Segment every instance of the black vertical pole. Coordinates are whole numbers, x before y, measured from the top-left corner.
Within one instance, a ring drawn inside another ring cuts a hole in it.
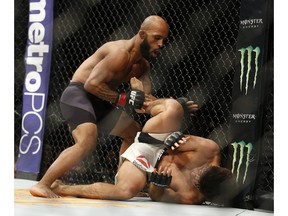
[[[268,11],[271,10],[271,0],[242,0],[241,2],[239,30],[236,48],[236,53],[235,72],[233,84],[231,120],[230,123],[230,138],[228,147],[229,151],[229,166],[234,174],[240,187],[240,192],[238,202],[243,203],[241,207],[253,209],[253,193],[261,147],[261,142],[260,135],[262,130],[263,104],[265,93],[265,85],[267,77],[271,77],[265,65],[268,56],[269,34],[269,24],[271,20]]]

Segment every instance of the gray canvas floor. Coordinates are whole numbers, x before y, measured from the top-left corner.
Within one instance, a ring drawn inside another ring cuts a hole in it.
[[[184,216],[188,215],[199,216],[267,216],[271,216],[275,213],[259,210],[254,210],[254,211],[243,209],[218,207],[203,205],[184,205],[153,202],[148,197],[137,197],[127,201],[120,201],[100,200],[88,199],[69,197],[65,197],[57,199],[50,199],[34,197],[29,193],[28,188],[35,184],[35,181],[20,179],[14,179],[14,203],[15,201],[14,210],[14,215],[17,216],[66,216],[78,216],[83,215],[88,216],[92,215],[107,216],[117,215],[118,216],[150,216],[154,215],[159,216],[179,215]]]

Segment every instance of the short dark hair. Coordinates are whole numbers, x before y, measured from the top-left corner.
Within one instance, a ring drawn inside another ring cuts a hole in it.
[[[208,201],[219,204],[228,205],[231,201],[236,195],[238,190],[238,186],[235,177],[230,170],[222,167],[216,166],[211,166],[206,170],[200,178],[199,186],[199,190],[203,193],[207,200]]]

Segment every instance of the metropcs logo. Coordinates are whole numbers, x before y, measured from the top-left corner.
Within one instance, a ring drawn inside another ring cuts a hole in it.
[[[247,95],[249,86],[250,76],[252,70],[252,68],[254,72],[253,83],[253,90],[255,87],[257,82],[257,78],[259,67],[259,61],[258,61],[260,53],[260,48],[258,47],[254,48],[251,46],[247,46],[249,47],[239,49],[238,51],[239,51],[241,55],[240,64],[241,68],[240,77],[240,89],[242,92],[245,88],[245,95]],[[244,80],[245,77],[245,82]]]
[[[233,147],[233,153],[232,170],[231,170],[233,174],[236,172],[236,180],[238,183],[240,176],[240,171],[243,167],[244,165],[244,173],[242,182],[244,185],[245,180],[246,180],[250,162],[251,162],[251,154],[253,147],[254,146],[250,143],[247,144],[243,141],[239,141],[241,142],[234,142],[231,144]],[[237,164],[238,161],[238,166]]]
[[[23,91],[23,106],[22,129],[22,135],[20,141],[19,149],[20,153],[24,155],[32,151],[33,155],[39,153],[42,142],[42,136],[44,129],[44,117],[46,94],[44,87],[45,87],[45,75],[47,74],[48,54],[50,54],[50,44],[45,42],[47,35],[49,32],[44,22],[46,19],[47,14],[46,1],[42,0],[37,2],[30,1],[29,6],[30,9],[29,14],[29,21],[30,25],[28,29],[28,40],[26,54],[25,58],[26,62],[26,68],[25,87]]]

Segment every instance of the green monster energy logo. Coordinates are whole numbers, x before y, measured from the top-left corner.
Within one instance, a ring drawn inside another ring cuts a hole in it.
[[[244,157],[246,158],[245,162],[245,169],[242,183],[244,184],[245,181],[247,176],[251,154],[252,148],[253,150],[253,145],[250,143],[247,144],[243,141],[239,142],[235,142],[231,144],[233,147],[234,153],[233,153],[232,172],[233,174],[236,170],[236,179],[237,183],[239,181],[240,171],[243,161]],[[239,159],[237,168],[236,169],[236,164],[238,152],[239,149]],[[245,153],[245,149],[247,149],[246,156],[244,155]]]
[[[240,89],[242,92],[243,78],[246,71],[246,82],[244,83],[245,85],[245,95],[247,95],[248,91],[249,78],[252,66],[252,52],[256,53],[255,54],[254,62],[253,62],[255,66],[255,71],[253,83],[253,89],[255,88],[257,80],[257,76],[259,67],[258,64],[259,64],[258,60],[260,53],[260,48],[258,47],[257,46],[254,50],[252,46],[247,46],[249,47],[239,49],[238,51],[240,51],[241,55],[240,64],[241,64],[240,83]],[[245,56],[247,52],[247,69],[245,72]]]

